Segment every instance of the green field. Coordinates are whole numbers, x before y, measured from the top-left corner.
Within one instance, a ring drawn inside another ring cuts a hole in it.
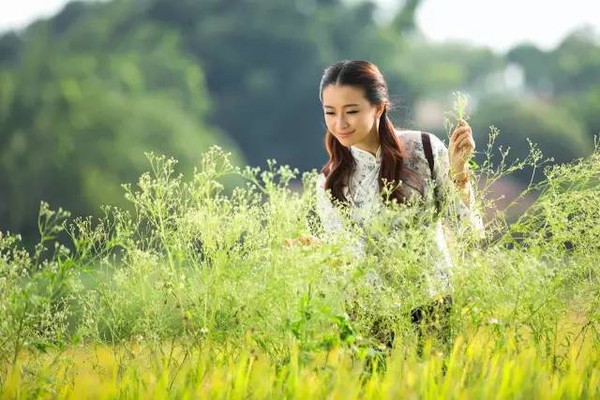
[[[369,228],[367,257],[357,258],[348,248],[354,233],[316,242],[307,238],[321,235],[313,213],[315,172],[302,175],[304,190],[292,190],[290,184],[298,172],[271,162],[268,171],[232,167],[226,154],[215,148],[205,154],[192,177],[177,176],[174,161],[150,155],[151,170],[134,185],[124,187],[130,209],[106,208],[104,219],[72,218],[43,204],[40,210],[40,245],[25,251],[17,235],[3,232],[0,242],[0,398],[340,398],[486,398],[559,399],[600,398],[600,285],[598,271],[600,248],[600,152],[569,164],[544,169],[545,179],[535,189],[538,196],[533,206],[517,221],[507,222],[500,213],[488,221],[485,240],[475,239],[468,230],[454,229],[450,238],[455,266],[452,292],[453,306],[444,329],[433,327],[421,339],[410,321],[410,311],[433,300],[427,290],[427,252],[418,251],[432,238],[420,225],[432,216],[416,208],[390,207],[400,217],[402,229],[390,229],[384,217]],[[368,278],[374,272],[383,279],[383,285],[373,286]],[[480,207],[487,208],[482,189],[478,196]],[[496,166],[497,177],[511,169]],[[483,164],[477,175],[490,177]],[[385,346],[393,333],[393,348]]]

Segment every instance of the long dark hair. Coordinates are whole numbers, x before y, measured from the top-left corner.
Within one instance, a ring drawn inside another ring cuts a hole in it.
[[[345,60],[334,64],[325,69],[320,84],[319,95],[321,102],[323,89],[329,85],[347,85],[364,89],[366,98],[372,105],[377,106],[383,105],[383,111],[380,118],[378,134],[380,143],[382,160],[379,176],[379,190],[383,190],[385,184],[391,184],[394,189],[391,194],[391,199],[395,199],[402,204],[408,200],[406,185],[411,187],[423,195],[423,182],[416,173],[403,165],[403,150],[401,144],[396,135],[394,127],[387,114],[391,106],[386,82],[378,67],[371,62],[359,60],[351,61]],[[325,176],[325,190],[331,190],[332,197],[347,205],[343,191],[344,186],[348,184],[350,176],[355,166],[355,162],[350,150],[341,144],[328,129],[325,135],[325,146],[330,158],[321,171]]]

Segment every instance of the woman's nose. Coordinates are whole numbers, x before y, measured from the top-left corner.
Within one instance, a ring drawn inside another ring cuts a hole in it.
[[[347,123],[343,116],[339,116],[337,120],[337,127],[340,128],[346,128],[348,124]]]

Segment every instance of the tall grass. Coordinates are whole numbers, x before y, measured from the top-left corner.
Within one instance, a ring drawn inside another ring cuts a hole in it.
[[[176,174],[176,161],[149,153],[150,169],[136,184],[123,187],[131,210],[106,207],[104,218],[72,218],[64,211],[41,205],[39,221],[41,241],[32,253],[24,249],[17,234],[3,233],[0,237],[0,379],[2,397],[98,397],[347,398],[419,397],[438,398],[593,398],[599,396],[600,284],[597,270],[600,230],[600,151],[597,145],[593,155],[566,165],[546,167],[536,203],[515,224],[508,225],[501,214],[488,223],[486,239],[480,240],[461,230],[450,238],[455,266],[452,281],[454,302],[449,318],[450,342],[433,335],[420,338],[410,321],[410,310],[431,301],[427,282],[431,233],[422,226],[432,221],[427,208],[393,205],[367,229],[367,256],[358,258],[349,248],[357,233],[352,231],[321,241],[308,239],[322,234],[314,210],[315,170],[304,174],[270,160],[267,170],[233,167],[227,154],[216,147],[204,154],[194,175],[186,177]],[[483,163],[478,172],[489,180],[541,160],[534,147],[532,157],[516,165]],[[233,177],[244,182],[227,191],[224,182]],[[291,190],[290,181],[302,180],[303,191]],[[67,233],[70,243],[58,244],[58,236]],[[479,192],[478,206],[489,206]],[[387,347],[393,336],[393,350]]]

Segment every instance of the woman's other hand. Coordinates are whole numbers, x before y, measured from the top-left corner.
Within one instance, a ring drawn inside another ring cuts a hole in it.
[[[320,240],[316,237],[312,235],[307,235],[309,236],[304,235],[306,236],[301,236],[298,238],[288,238],[284,239],[284,243],[287,247],[291,247],[299,245],[305,246],[309,246],[319,244]]]

